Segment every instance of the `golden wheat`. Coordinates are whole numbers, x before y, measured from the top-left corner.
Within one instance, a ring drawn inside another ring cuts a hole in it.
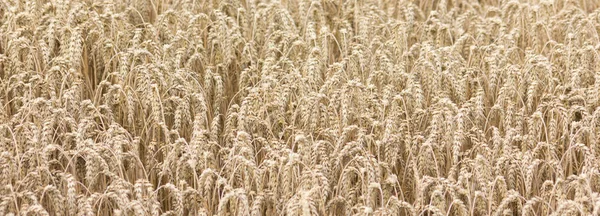
[[[600,2],[590,0],[271,0],[152,0],[128,1],[0,0],[0,215],[600,215]]]

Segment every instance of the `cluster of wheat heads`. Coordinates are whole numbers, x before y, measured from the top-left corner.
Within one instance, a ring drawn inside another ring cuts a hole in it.
[[[489,1],[455,0],[418,1],[398,0],[129,0],[0,0],[0,215],[553,215],[596,215],[600,213],[600,58],[600,4],[590,0]]]

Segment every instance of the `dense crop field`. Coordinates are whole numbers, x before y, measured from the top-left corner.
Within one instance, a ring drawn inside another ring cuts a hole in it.
[[[585,0],[221,0],[0,0],[0,215],[395,215],[600,215],[600,1]]]

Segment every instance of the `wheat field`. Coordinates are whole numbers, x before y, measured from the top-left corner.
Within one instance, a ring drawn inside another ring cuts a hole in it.
[[[19,215],[348,215],[600,215],[600,1],[587,0],[185,0],[0,0],[0,216]]]

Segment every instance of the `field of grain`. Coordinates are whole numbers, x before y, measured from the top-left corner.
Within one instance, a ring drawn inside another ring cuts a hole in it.
[[[0,0],[0,215],[323,215],[600,215],[600,1],[587,0],[186,0]]]

